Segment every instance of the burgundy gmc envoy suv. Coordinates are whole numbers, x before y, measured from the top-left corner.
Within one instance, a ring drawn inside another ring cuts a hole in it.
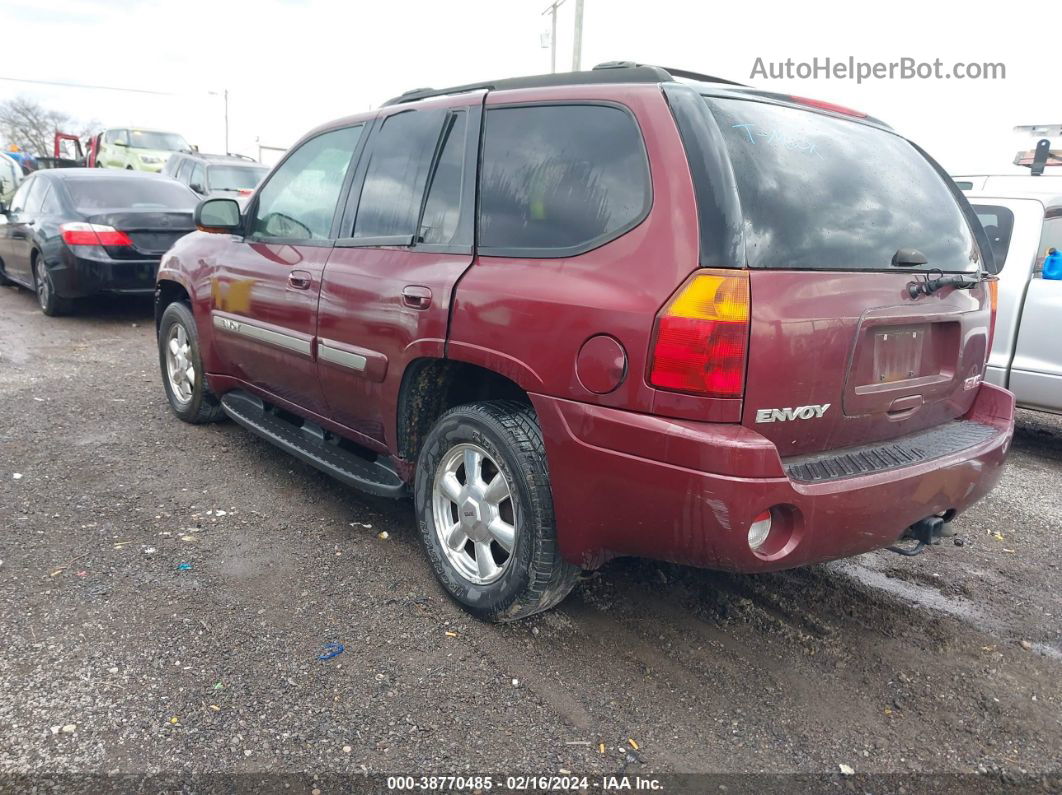
[[[197,232],[180,239],[162,260],[156,285],[160,365],[169,402],[180,420],[199,424],[226,416],[343,482],[377,495],[412,497],[428,558],[445,591],[473,614],[489,620],[513,620],[558,604],[585,570],[631,555],[740,572],[770,571],[850,556],[910,539],[909,553],[948,534],[948,523],[997,484],[1013,432],[1013,396],[982,380],[992,332],[996,270],[987,238],[966,201],[932,158],[879,120],[830,103],[771,93],[692,73],[616,61],[588,71],[408,92],[378,109],[322,125],[296,144],[243,207],[230,199],[207,199],[196,209]]]

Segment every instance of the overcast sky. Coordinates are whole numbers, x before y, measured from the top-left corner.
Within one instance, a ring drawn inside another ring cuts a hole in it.
[[[172,96],[55,87],[0,80],[0,100],[23,94],[85,121],[94,119],[106,126],[136,126],[175,130],[206,151],[223,150],[223,103],[213,92],[230,91],[230,149],[256,156],[256,142],[285,147],[317,123],[371,107],[404,90],[549,71],[549,50],[541,46],[549,18],[541,14],[549,0],[209,0],[114,0],[3,0],[0,12],[1,77],[78,82],[169,92]],[[1019,143],[1010,129],[1017,124],[1062,123],[1062,107],[1047,78],[1057,70],[1059,55],[1048,19],[1038,26],[1026,11],[1015,17],[998,6],[979,11],[973,3],[890,2],[886,5],[831,0],[718,2],[667,0],[585,0],[583,66],[621,59],[694,70],[855,107],[883,119],[927,149],[952,172],[1021,172],[1010,164]],[[793,80],[749,79],[755,61],[809,61],[814,57],[844,60],[850,56],[863,61],[893,61],[908,56],[920,61],[1002,62],[1006,68],[1005,80]],[[565,0],[558,13],[558,69],[570,69],[574,0]]]

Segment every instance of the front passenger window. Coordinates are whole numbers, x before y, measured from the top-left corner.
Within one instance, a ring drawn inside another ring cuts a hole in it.
[[[324,240],[329,238],[341,187],[362,130],[361,125],[324,133],[306,142],[289,156],[260,191],[252,236],[259,239],[309,240]]]
[[[191,189],[199,193],[205,193],[205,171],[204,166],[200,163],[195,163],[191,170],[191,174],[188,178],[188,184]]]

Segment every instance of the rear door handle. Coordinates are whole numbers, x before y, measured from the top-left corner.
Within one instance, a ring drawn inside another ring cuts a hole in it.
[[[312,275],[304,271],[293,271],[289,273],[288,282],[293,289],[305,290],[310,288],[312,284]]]
[[[430,306],[432,298],[432,293],[430,289],[424,286],[416,285],[410,285],[403,288],[402,293],[403,304],[409,307],[420,310],[425,310]]]

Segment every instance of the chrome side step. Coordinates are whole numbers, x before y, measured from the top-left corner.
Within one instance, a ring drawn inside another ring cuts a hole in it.
[[[386,457],[369,460],[339,446],[337,437],[305,419],[300,426],[283,417],[261,399],[240,389],[226,394],[221,398],[222,409],[233,421],[306,463],[328,474],[347,485],[373,495],[394,498],[407,497],[407,488]]]

